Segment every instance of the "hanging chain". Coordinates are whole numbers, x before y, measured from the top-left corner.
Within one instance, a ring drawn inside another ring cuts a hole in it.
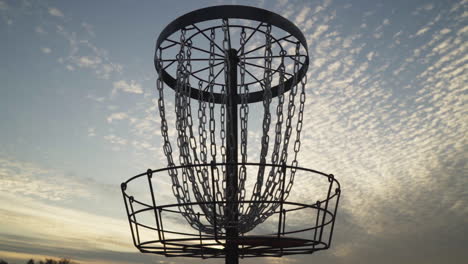
[[[214,78],[215,80],[214,69],[215,57],[214,53],[215,43],[215,31],[216,30],[212,29],[210,35],[210,47],[209,68],[208,87],[210,95],[209,102],[209,120],[210,140],[211,144],[210,149],[212,160],[216,162],[216,156],[217,152],[216,145],[215,128],[216,130],[214,115],[215,101],[213,88],[214,86]]]
[[[169,140],[167,120],[166,117],[164,99],[164,83],[162,79],[163,64],[162,59],[162,49],[159,49],[157,59],[158,69],[159,67],[157,83],[156,84],[159,96],[158,103],[158,108],[161,120],[161,132],[163,139],[163,150],[166,156],[169,168],[171,168],[175,166],[172,155],[173,151]],[[189,205],[185,205],[191,201],[187,191],[188,187],[185,181],[181,186],[179,180],[178,173],[176,169],[168,169],[172,184],[172,191],[179,205],[179,209],[190,224],[195,228],[200,227],[200,223],[194,223],[194,213],[193,208]],[[181,62],[183,62],[184,44],[182,44],[177,58],[178,60],[178,69],[177,73],[181,80],[184,76],[181,76],[182,71]],[[176,125],[178,128],[180,124],[180,120],[176,120]],[[176,98],[176,109],[178,103],[180,98]],[[176,115],[181,113],[177,110],[176,110]]]
[[[181,165],[191,164],[190,156],[190,152],[187,134],[186,135],[187,123],[187,107],[186,109],[187,101],[187,82],[188,75],[185,62],[190,60],[186,60],[186,30],[182,28],[180,38],[180,46],[179,53],[175,56],[178,61],[176,77],[177,78],[175,100],[176,124],[176,128],[178,132],[177,144],[179,149],[179,161]],[[184,194],[185,201],[191,202],[190,195],[190,190],[188,182],[188,179],[191,174],[189,170],[183,167],[182,172],[182,190]],[[184,205],[185,212],[185,216],[192,225],[196,224],[195,214],[191,205]]]
[[[295,97],[297,93],[297,88],[299,84],[297,84],[297,78],[299,74],[300,64],[299,66],[300,58],[300,44],[298,41],[296,44],[294,62],[294,70],[293,84],[296,84],[291,87],[289,95],[288,112],[287,116],[286,123],[285,135],[283,141],[283,148],[281,157],[281,161],[286,164],[287,162],[287,152],[292,131],[292,119],[294,115],[296,107],[295,104]],[[295,174],[295,170],[291,170],[291,175],[290,175],[288,184],[283,195],[281,189],[279,188],[276,189],[272,188],[264,193],[262,200],[271,202],[272,201],[279,201],[281,197],[285,200],[289,195],[289,191],[291,190],[294,179]],[[262,215],[263,219],[259,219],[258,222],[259,223],[267,219],[276,210],[279,205],[278,203],[273,203],[272,206],[265,211],[266,207],[263,207],[259,215]],[[300,131],[302,127],[302,116],[301,118],[301,125],[297,128],[299,131],[299,141],[298,146],[300,149]],[[305,92],[303,98],[301,99],[302,103],[305,101]],[[300,82],[305,84],[306,80],[304,78]],[[284,175],[283,181],[287,180],[286,179],[286,175]],[[297,159],[294,164],[297,165]],[[298,138],[296,135],[296,141]],[[301,108],[303,111],[303,106]],[[297,158],[297,152],[296,155]]]
[[[292,166],[290,180],[286,188],[285,193],[285,194],[289,194],[293,184],[295,174],[297,169],[293,167],[297,167],[298,165],[297,157],[301,147],[301,133],[303,125],[303,121],[304,109],[306,97],[305,88],[307,81],[307,74],[304,74],[304,76],[301,80],[301,85],[300,102],[299,107],[298,118],[296,126],[296,139],[294,145],[294,157],[292,162],[291,165]],[[299,60],[299,57],[297,56],[296,60]]]
[[[292,86],[289,93],[288,112],[286,122],[285,134],[283,138],[283,147],[280,162],[286,164],[287,162],[287,152],[292,131],[292,119],[294,115],[296,107],[295,106],[295,99],[297,92],[299,70],[300,68],[300,43],[297,41],[295,51],[293,73],[294,71]],[[261,206],[257,212],[258,218],[251,223],[254,226],[265,221],[270,216],[273,214],[279,205],[279,203],[270,203],[273,201],[279,201],[281,197],[281,188],[277,188],[280,181],[273,178],[271,178],[267,181],[265,190],[262,196],[261,200],[267,202],[264,204],[270,204],[270,206],[266,205]],[[287,199],[294,180],[295,170],[292,170],[287,186],[283,195],[282,196],[283,200]],[[299,132],[299,137],[296,135],[296,148],[299,152],[300,146],[300,134],[302,127],[302,118],[303,114],[300,114],[300,125],[296,126],[296,132]],[[306,80],[304,77],[301,81],[302,91],[304,91],[304,95],[301,96],[301,102],[300,111],[303,112],[305,99],[305,87]],[[297,152],[295,152],[295,159],[294,166],[297,166]],[[276,178],[281,179],[281,173],[278,173]],[[286,180],[285,174],[282,180]]]
[[[211,159],[213,163],[217,161],[216,131],[215,112],[214,84],[215,78],[214,70],[215,62],[215,47],[216,33],[214,28],[210,30],[210,48],[209,63],[208,90],[210,95],[209,100],[209,120],[210,142],[211,142],[210,149]],[[220,186],[220,182],[219,171],[217,167],[213,170],[217,173],[213,175],[216,191],[212,196],[216,196],[218,201],[222,201],[222,195]],[[218,212],[220,221],[224,210],[222,204],[218,204]],[[220,131],[224,130],[224,126],[222,123],[221,126]],[[212,215],[210,220],[213,221],[214,215]]]
[[[203,82],[200,80],[198,83],[198,90],[200,91],[198,94],[198,107],[199,105],[198,112],[199,128],[198,128],[200,147],[200,155],[201,161],[205,164],[207,164],[207,148],[206,144],[207,140],[206,121],[206,103],[202,98],[202,88]]]
[[[168,133],[168,128],[167,121],[165,113],[164,94],[164,83],[162,79],[163,62],[162,61],[162,51],[163,50],[159,49],[157,62],[159,70],[156,85],[159,94],[158,103],[159,114],[161,119],[161,134],[163,138],[163,151],[167,159],[168,167],[170,168],[175,166],[172,155],[173,153]],[[183,194],[179,188],[176,187],[180,186],[178,180],[177,173],[177,169],[169,169],[169,175],[170,175],[173,183],[172,189],[175,196],[179,204],[183,201],[182,196]]]
[[[278,159],[282,136],[283,113],[284,95],[284,74],[285,70],[284,63],[284,57],[286,54],[286,50],[281,50],[280,53],[281,58],[281,62],[279,68],[279,85],[278,104],[276,109],[277,121],[275,127],[275,138],[274,147],[272,152],[271,159],[272,164],[279,165],[279,161]],[[267,195],[272,196],[272,192],[277,188],[280,183],[281,169],[276,167],[272,167],[269,174],[265,188],[264,194],[269,194]],[[280,161],[284,162],[283,160]]]
[[[288,150],[290,139],[292,132],[292,123],[293,117],[295,113],[296,108],[295,103],[295,99],[297,92],[298,86],[297,82],[297,78],[299,74],[300,64],[299,65],[300,57],[300,42],[297,42],[295,47],[294,64],[294,70],[293,84],[297,84],[292,86],[289,94],[288,111],[286,120],[286,124],[285,133],[283,141],[283,147],[282,151],[281,160],[283,163],[287,163],[288,154]],[[268,193],[269,200],[273,200],[277,197],[279,197],[279,192],[282,191],[278,188],[274,194],[275,189],[270,189]],[[284,196],[285,200],[289,194],[285,192]],[[268,199],[266,194],[263,198]]]
[[[200,158],[202,164],[208,164],[207,159],[207,147],[206,145],[207,141],[206,120],[207,122],[206,111],[206,101],[202,99],[202,90],[203,82],[200,80],[198,83],[198,90],[200,91],[198,94],[198,119],[199,125],[198,130],[200,146]],[[198,167],[202,172],[203,182],[209,182],[209,171],[206,166]],[[205,197],[205,201],[211,201],[210,196],[209,197]],[[210,190],[204,192],[206,196],[212,191]]]
[[[249,89],[245,82],[245,65],[246,59],[245,52],[246,34],[245,29],[243,26],[240,35],[240,48],[241,46],[240,55],[240,90],[239,92],[241,101],[240,112],[241,138],[240,148],[241,156],[241,160],[242,164],[239,169],[239,181],[238,185],[239,195],[238,200],[241,201],[245,199],[245,183],[247,176],[247,169],[245,165],[243,165],[247,162],[248,130],[248,122],[249,106],[247,100]],[[244,203],[240,203],[239,208],[239,215],[244,215]]]
[[[286,123],[286,131],[287,137],[285,134],[284,146],[282,155],[282,159],[286,164],[288,155],[287,152],[290,138],[292,130],[292,118],[295,112],[295,98],[299,84],[292,86],[289,96],[288,115]],[[300,148],[300,138],[302,127],[303,114],[305,99],[305,85],[307,81],[307,77],[308,76],[304,75],[300,82],[301,87],[300,104],[299,111],[298,122],[296,126],[296,140],[294,146],[294,150],[295,152],[293,161],[292,166],[297,166],[297,155]],[[296,44],[294,62],[294,75],[293,82],[294,84],[299,83],[297,79],[299,74],[300,64],[300,44],[298,41]],[[290,179],[284,194],[285,200],[288,196],[293,183],[295,173],[295,169],[292,169]]]
[[[194,164],[199,165],[200,163],[198,157],[196,140],[193,131],[193,122],[191,112],[191,96],[190,75],[192,71],[191,60],[192,41],[190,39],[186,41],[187,51],[186,49],[185,84],[184,90],[185,100],[185,105],[187,120],[186,125],[189,131],[190,140],[189,141],[189,145],[192,150],[193,159],[193,163],[192,163],[190,153],[186,159],[188,164]],[[186,169],[186,172],[190,181],[192,185],[192,191],[194,195],[196,200],[204,203],[211,202],[211,190],[210,186],[206,167],[203,168],[197,165],[195,168],[190,167]],[[205,215],[210,214],[212,207],[204,205],[200,207]],[[194,174],[194,170],[196,172],[197,178],[195,180]],[[202,187],[200,191],[199,183]]]
[[[230,84],[230,71],[231,67],[229,57],[229,38],[228,23],[227,19],[222,19],[222,28],[224,35],[223,43],[222,45],[224,52],[225,57],[223,68],[225,80],[227,87],[225,87],[226,103],[227,107],[225,109],[227,116],[226,115],[227,120],[232,120],[233,117],[231,115],[232,111],[232,105],[228,101],[228,99],[231,94],[230,87],[227,86]],[[228,127],[227,132],[228,132],[226,136],[227,141],[226,145],[228,146],[227,152],[232,153],[234,152],[233,145],[234,139],[233,141],[233,136],[231,132],[232,130],[231,123],[227,122]],[[229,162],[234,162],[232,161],[226,161]]]
[[[264,90],[263,101],[264,113],[262,127],[262,132],[260,156],[260,163],[265,165],[266,161],[266,156],[268,152],[269,138],[268,134],[270,126],[271,119],[270,108],[271,99],[272,95],[271,91],[272,71],[272,53],[271,46],[272,42],[271,33],[271,25],[267,23],[265,33],[265,50],[264,55],[265,59],[264,64]],[[260,165],[257,176],[257,180],[255,184],[253,194],[251,200],[256,201],[260,199],[263,182],[265,166]],[[250,208],[247,218],[251,219],[259,216],[258,212],[265,206],[269,206],[259,203],[253,203]]]
[[[220,150],[222,158],[222,162],[225,163],[227,162],[227,152],[226,145],[227,141],[226,136],[226,109],[227,99],[226,88],[223,84],[221,87],[222,101],[222,103],[220,107],[220,131],[221,145]],[[226,182],[226,175],[225,166],[222,166],[223,178],[223,190],[225,190]]]
[[[229,177],[238,177],[237,194],[231,188],[237,187],[227,182],[227,166],[209,166],[210,162],[236,163],[234,152],[236,147],[232,124],[228,121],[239,117],[233,115],[232,107],[237,107],[237,103],[232,103],[230,81],[231,62],[229,56],[231,51],[228,19],[222,19],[224,59],[223,69],[226,85],[222,85],[215,91],[216,33],[215,28],[210,29],[209,39],[208,84],[204,87],[203,81],[198,81],[198,107],[197,111],[198,133],[193,130],[191,97],[192,89],[190,82],[192,71],[192,39],[186,39],[186,28],[180,31],[180,48],[176,57],[177,66],[176,70],[175,101],[175,123],[177,131],[177,146],[179,150],[179,162],[183,167],[178,171],[174,169],[173,150],[170,143],[164,101],[164,94],[162,49],[158,50],[156,61],[159,75],[156,84],[159,96],[158,105],[161,121],[161,134],[163,138],[163,151],[166,156],[174,195],[179,205],[179,210],[193,228],[212,234],[215,219],[221,228],[226,228],[226,205],[222,201],[232,201],[233,197],[227,197],[227,193],[237,196],[238,201],[245,201],[246,192],[245,187],[248,171],[245,164],[248,163],[248,128],[249,106],[248,102],[249,88],[246,82],[246,62],[245,47],[247,40],[246,27],[241,27],[240,37],[239,64],[240,81],[236,91],[239,98],[240,144],[240,164],[238,174]],[[251,197],[252,203],[241,202],[229,206],[237,206],[239,215],[239,233],[247,232],[276,212],[278,205],[288,197],[294,181],[296,169],[292,168],[288,179],[278,167],[272,166],[265,176],[267,159],[276,166],[287,163],[289,146],[293,132],[293,117],[298,109],[291,166],[296,167],[298,154],[301,148],[301,136],[306,92],[307,75],[298,80],[301,63],[300,42],[296,43],[295,54],[292,58],[294,62],[291,87],[286,87],[286,74],[285,59],[287,52],[281,48],[278,56],[273,56],[272,25],[264,25],[265,31],[263,86],[263,115],[261,144],[258,170]],[[274,129],[274,143],[269,156],[270,130],[272,124],[272,113],[270,109],[272,102],[272,88],[273,76],[278,71],[277,100],[276,108],[273,113],[277,117]],[[191,202],[191,194],[197,205],[197,211],[201,210],[210,224],[202,223]],[[222,95],[219,107],[219,121],[215,115],[217,111],[215,101],[215,92]],[[272,69],[273,57],[279,57],[281,61],[277,70]],[[216,124],[218,120],[220,146],[216,146]],[[295,106],[296,94],[300,91],[299,106]],[[285,99],[285,90],[289,90],[288,100]],[[220,157],[217,158],[219,148]],[[214,201],[221,202],[214,205]],[[207,98],[203,93],[210,95]]]
[[[284,61],[286,53],[285,49],[280,51],[281,62],[279,68],[279,86],[278,103],[276,111],[277,119],[275,130],[275,141],[274,148],[272,153],[271,160],[272,164],[279,165],[279,162],[285,163],[285,160],[278,160],[280,146],[282,142],[282,134],[283,116],[284,94],[284,86],[285,70]],[[279,167],[272,167],[265,187],[264,198],[267,194],[270,198],[270,200],[278,201],[277,197],[273,195],[274,192],[281,191],[279,187],[281,183],[281,179],[282,169]],[[271,206],[270,212],[275,210],[279,204],[273,203],[269,205]]]
[[[282,135],[283,114],[284,96],[285,67],[284,63],[284,59],[286,54],[286,50],[281,50],[280,53],[281,58],[281,62],[279,68],[279,82],[278,97],[277,95],[278,100],[278,104],[276,110],[277,120],[275,128],[275,142],[272,154],[271,160],[272,164],[279,164],[279,151],[281,143]]]

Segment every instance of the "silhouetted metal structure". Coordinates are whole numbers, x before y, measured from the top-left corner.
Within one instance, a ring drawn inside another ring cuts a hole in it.
[[[176,19],[164,29],[157,40],[154,61],[158,74],[157,85],[162,144],[167,166],[156,170],[149,170],[121,184],[134,244],[142,252],[173,256],[212,258],[226,258],[226,263],[237,263],[239,258],[313,253],[330,247],[333,230],[340,194],[340,185],[333,175],[298,166],[297,158],[301,145],[301,137],[309,60],[306,39],[294,24],[277,14],[258,8],[243,6],[215,6],[194,11]],[[290,195],[293,183],[300,181],[300,186],[296,196]],[[255,135],[249,127],[257,128],[262,132]],[[167,195],[167,189],[172,189],[173,196]],[[173,103],[167,100],[168,95],[174,99]],[[180,163],[174,161],[175,155]],[[164,89],[165,85],[173,90]]]

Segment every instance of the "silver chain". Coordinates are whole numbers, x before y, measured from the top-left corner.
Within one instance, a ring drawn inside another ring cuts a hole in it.
[[[186,29],[181,29],[180,48],[176,57],[177,61],[175,95],[175,121],[177,132],[177,143],[180,165],[207,165],[182,167],[180,172],[175,169],[168,170],[172,183],[172,191],[179,205],[179,210],[192,227],[207,233],[213,233],[214,214],[216,213],[220,234],[227,223],[224,218],[226,204],[218,203],[215,209],[212,205],[213,200],[224,201],[232,197],[225,197],[232,186],[226,182],[226,166],[215,166],[210,168],[210,162],[239,162],[235,160],[227,160],[228,153],[234,153],[234,134],[227,131],[233,131],[228,120],[239,117],[231,115],[234,105],[227,101],[232,92],[223,84],[215,92],[215,85],[216,37],[216,29],[212,28],[209,35],[210,44],[208,66],[208,83],[205,87],[203,81],[198,82],[198,105],[197,113],[198,125],[194,132],[193,127],[190,80],[192,72],[191,56],[193,51],[191,39],[186,40]],[[295,127],[296,136],[294,141],[292,166],[298,166],[297,157],[301,147],[301,136],[305,98],[305,86],[308,80],[305,75],[298,84],[299,69],[301,65],[300,43],[296,42],[294,61],[292,86],[289,90],[288,99],[285,103],[286,78],[285,59],[287,53],[284,49],[279,52],[281,62],[277,70],[273,70],[273,47],[272,28],[269,24],[265,26],[265,41],[263,83],[263,117],[259,164],[266,164],[268,158],[275,166],[287,164],[288,150],[293,132],[293,118],[297,109],[295,99],[300,89],[297,123]],[[276,212],[281,198],[287,199],[292,187],[296,171],[293,167],[287,178],[279,167],[270,167],[266,176],[266,166],[260,165],[257,171],[252,170],[251,174],[257,176],[251,196],[251,200],[264,203],[240,203],[236,205],[239,215],[239,231],[243,233],[250,230]],[[238,173],[238,190],[237,199],[244,202],[246,194],[245,185],[248,173],[247,162],[249,105],[248,101],[249,89],[245,76],[247,72],[246,65],[245,45],[247,41],[246,27],[242,27],[240,32],[239,69],[240,81],[237,90],[239,98],[240,141],[239,145],[241,162]],[[158,49],[156,62],[159,70],[156,85],[159,96],[158,105],[161,121],[161,133],[163,140],[163,149],[169,168],[174,167],[173,152],[169,138],[164,99],[164,84],[162,78],[163,65],[162,50]],[[223,19],[221,28],[223,35],[224,62],[223,66],[225,82],[229,84],[231,66],[229,58],[230,46],[229,25],[227,19]],[[275,111],[271,111],[273,74],[279,73],[277,103]],[[270,139],[269,132],[272,125],[272,112],[276,117],[274,132],[274,142],[270,155],[268,154]],[[202,210],[206,220],[212,225],[203,224],[195,211]],[[217,109],[214,93],[221,93],[221,102]],[[285,181],[284,194],[281,193],[281,181]],[[194,208],[191,204],[191,197],[199,204]],[[219,134],[219,154],[216,138]],[[216,123],[219,121],[219,131],[216,131]],[[216,116],[219,109],[219,120]]]
[[[215,46],[216,34],[215,29],[211,29],[210,34],[210,48],[209,65],[208,90],[210,94],[209,103],[209,121],[210,141],[211,143],[210,148],[211,158],[213,162],[217,161],[216,131],[215,112],[214,84],[215,78],[214,70],[215,58]],[[217,166],[214,171],[216,174],[212,176],[214,180],[216,191],[215,195],[218,201],[222,201],[223,197],[221,191],[223,187],[220,187],[220,182],[219,171]],[[224,205],[220,203],[217,207],[218,219],[218,224],[223,219]],[[220,128],[221,134],[223,133],[225,124],[221,123]],[[214,220],[214,215],[211,215],[210,219],[211,218],[210,222]],[[223,146],[224,144],[223,139],[221,139]]]
[[[158,101],[158,108],[161,120],[161,133],[164,141],[163,146],[163,150],[168,162],[168,167],[171,168],[175,166],[172,155],[173,153],[169,138],[167,120],[165,116],[164,91],[164,83],[162,79],[163,62],[162,61],[162,51],[160,48],[158,51],[157,59],[158,69],[159,67],[158,78],[156,84],[159,96]],[[199,227],[199,225],[193,225],[194,213],[192,207],[186,205],[190,200],[186,196],[187,193],[184,190],[179,181],[177,169],[169,169],[169,174],[171,178],[172,182],[172,190],[179,204],[183,204],[179,208],[183,215],[194,228]],[[179,56],[179,61],[183,60]],[[182,51],[183,49],[182,45],[181,47]]]
[[[301,80],[301,87],[300,100],[298,116],[298,120],[296,126],[296,139],[294,145],[294,157],[291,166],[296,167],[298,166],[298,164],[297,157],[301,147],[301,133],[303,125],[303,121],[304,109],[306,97],[305,88],[307,81],[307,74],[305,74],[303,78]],[[292,187],[296,170],[297,169],[293,168],[291,170],[291,174],[289,182],[285,190],[285,194],[289,195],[289,193]]]
[[[260,205],[255,214],[257,216],[255,220],[251,220],[253,227],[265,221],[270,216],[273,214],[279,205],[278,203],[270,203],[278,200],[279,202],[281,189],[277,188],[281,179],[281,173],[278,169],[274,177],[269,177],[266,183],[266,187],[261,199],[262,201],[266,201],[266,203]],[[295,97],[297,93],[297,85],[293,85],[289,93],[288,112],[286,122],[285,134],[283,138],[283,147],[280,161],[285,164],[287,163],[287,151],[292,130],[292,118],[295,112]],[[297,84],[297,76],[299,75],[300,61],[300,44],[298,41],[296,45],[294,61],[294,70],[293,84]],[[304,106],[303,106],[305,99],[305,92],[301,99],[302,106],[300,107],[301,125],[296,127],[296,132],[299,132],[299,137],[296,136],[298,151],[300,147],[300,133],[302,126],[302,119]],[[283,200],[287,198],[292,187],[295,171],[293,169],[283,196]],[[306,79],[303,78],[301,81],[302,91],[305,87]],[[295,152],[295,160],[294,165],[297,165],[297,152]],[[283,180],[286,180],[285,174]]]
[[[198,157],[196,140],[193,131],[193,122],[191,112],[191,101],[190,97],[191,89],[189,78],[192,71],[191,61],[191,57],[192,41],[187,39],[186,64],[186,73],[185,88],[184,92],[186,104],[187,118],[187,126],[189,133],[189,145],[192,150],[193,158],[193,164],[200,164]],[[189,179],[192,185],[192,190],[194,194],[196,200],[200,202],[211,202],[211,190],[209,184],[209,180],[206,168],[198,167],[193,168],[187,168],[186,173],[188,173]],[[200,208],[202,209],[205,215],[210,213],[212,208],[208,206],[201,206]],[[198,181],[194,178],[194,169],[197,176]],[[190,154],[186,161],[190,162]],[[201,190],[198,185],[199,182],[202,187]],[[203,193],[200,191],[203,189]]]
[[[263,105],[264,111],[262,127],[262,132],[260,156],[260,164],[266,164],[266,156],[268,152],[269,140],[269,134],[268,136],[271,120],[270,107],[272,95],[271,89],[272,75],[272,56],[273,56],[271,48],[272,41],[271,34],[271,25],[267,23],[265,33],[265,50],[264,55],[265,59],[264,64],[264,84]],[[252,201],[259,201],[261,196],[265,170],[265,166],[259,166],[257,178],[251,198]],[[246,222],[252,223],[259,217],[258,213],[262,210],[263,206],[269,206],[263,204],[253,202],[255,203],[250,204],[244,216]]]
[[[248,161],[247,151],[248,141],[248,122],[249,106],[247,101],[248,99],[249,88],[245,83],[245,78],[246,70],[245,72],[246,63],[245,65],[246,59],[245,53],[246,35],[245,28],[242,28],[240,35],[240,44],[241,48],[240,63],[240,90],[239,92],[241,101],[240,112],[240,119],[241,131],[240,135],[241,139],[240,147],[241,157],[241,161],[243,164]],[[245,199],[246,192],[245,191],[245,184],[247,177],[247,170],[246,165],[241,165],[239,169],[239,181],[238,185],[239,195],[238,200],[241,201]],[[239,215],[244,215],[244,203],[239,203]]]

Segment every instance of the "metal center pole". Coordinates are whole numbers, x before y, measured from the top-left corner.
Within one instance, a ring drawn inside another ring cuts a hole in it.
[[[226,190],[226,201],[227,205],[225,211],[225,215],[227,220],[226,237],[227,235],[225,248],[226,254],[225,264],[238,264],[238,226],[238,170],[237,165],[231,165],[226,168],[227,177],[226,178],[227,183]],[[226,144],[227,148],[227,161],[231,163],[237,163],[238,154],[238,150],[237,99],[237,64],[240,60],[237,56],[237,50],[231,49],[229,52],[229,80],[226,80],[227,84],[228,97],[227,100],[229,114],[226,122],[228,135],[228,139]]]

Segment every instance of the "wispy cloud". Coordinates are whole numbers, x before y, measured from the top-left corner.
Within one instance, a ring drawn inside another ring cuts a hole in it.
[[[48,10],[49,14],[56,17],[64,17],[64,15],[61,10],[58,9],[54,7],[50,7]]]
[[[73,197],[88,197],[91,195],[87,190],[84,183],[70,176],[66,176],[62,173],[57,171],[42,168],[32,163],[18,161],[8,158],[0,157],[0,178],[2,183],[0,186],[0,190],[5,193],[9,193],[45,199],[54,201],[58,201],[72,198]]]
[[[99,48],[84,36],[80,36],[75,32],[71,32],[61,25],[56,25],[56,32],[66,40],[69,44],[69,53],[67,56],[63,56],[58,59],[59,63],[65,64],[68,70],[74,70],[75,68],[92,69],[96,76],[103,79],[109,79],[112,75],[121,73],[123,68],[121,64],[113,62],[109,59],[107,50]],[[95,36],[92,30],[92,25],[85,23],[82,25],[91,36]],[[82,52],[86,50],[86,53]]]
[[[418,36],[419,36],[427,32],[427,30],[428,32],[430,28],[428,27],[424,27],[417,31],[415,35]]]
[[[299,165],[335,174],[344,187],[335,236],[337,242],[331,253],[313,256],[333,262],[362,263],[362,256],[390,251],[403,255],[411,248],[413,254],[421,246],[432,248],[441,242],[429,243],[436,236],[443,241],[453,238],[453,234],[466,234],[467,204],[467,180],[466,147],[467,115],[465,99],[467,78],[466,12],[461,8],[467,1],[461,1],[434,13],[439,7],[437,3],[424,5],[417,9],[419,24],[411,27],[392,10],[391,14],[382,9],[374,11],[331,8],[330,1],[300,5],[286,1],[278,1],[274,11],[287,16],[299,26],[308,40],[311,62],[308,73],[307,98]],[[36,237],[50,237],[52,241],[40,241],[39,245],[46,247],[58,247],[61,238],[67,248],[91,250],[95,246],[80,239],[95,241],[99,248],[109,246],[126,251],[128,246],[111,241],[131,241],[125,219],[113,223],[111,217],[103,217],[58,205],[64,201],[88,199],[95,194],[86,189],[81,181],[57,171],[5,158],[0,162],[2,216],[7,216],[0,230],[19,233],[21,222],[29,227],[22,231]],[[146,83],[137,78],[123,75],[123,66],[109,58],[113,57],[90,40],[97,38],[93,25],[82,22],[74,26],[35,27],[36,36],[49,37],[55,31],[68,42],[69,53],[61,56],[59,62],[74,74],[80,71],[87,72],[107,84],[107,91],[97,90],[84,94],[104,111],[98,118],[104,127],[86,122],[83,131],[93,141],[105,140],[115,150],[127,150],[125,154],[133,166],[141,168],[165,166],[166,162],[162,153],[157,102],[140,95],[141,102],[130,107],[120,102],[124,94],[144,94],[157,95],[144,89]],[[249,128],[249,158],[254,161],[258,160],[259,133],[256,129],[262,113],[260,108],[252,104]],[[297,199],[315,195],[315,187],[299,180],[293,187]],[[175,157],[178,157],[174,110],[167,113]],[[348,28],[345,12],[356,13],[359,20]],[[167,96],[166,107],[173,109],[172,96]],[[43,212],[60,212],[56,220]],[[56,46],[41,44],[53,48],[53,55],[60,51]],[[17,210],[10,204],[12,200],[18,201]],[[44,206],[43,199],[55,203]],[[99,225],[110,221],[110,228]],[[290,257],[276,261],[291,261]],[[350,3],[342,8],[352,8]],[[84,237],[77,231],[84,230]]]
[[[132,80],[129,82],[128,82],[124,80],[120,80],[113,83],[113,86],[112,95],[114,95],[121,91],[122,92],[138,94],[142,94],[143,93],[143,89],[139,83],[133,80]]]
[[[375,53],[376,52],[372,51],[370,52],[366,55],[366,56],[369,61],[371,61],[373,58],[375,54]]]
[[[128,225],[124,220],[116,220],[113,218],[96,215],[77,210],[64,207],[45,204],[36,200],[6,193],[1,193],[0,198],[2,206],[0,210],[3,216],[2,221],[2,229],[0,236],[9,235],[16,235],[19,230],[24,234],[28,234],[29,239],[43,239],[40,246],[44,248],[51,247],[57,247],[73,249],[92,250],[101,249],[125,251],[132,251],[131,240],[127,231],[121,228]],[[13,204],[7,201],[17,201]],[[100,228],[95,228],[97,224]]]
[[[101,103],[105,101],[107,99],[104,97],[99,97],[92,94],[88,94],[87,97],[89,99],[93,100],[93,101]]]
[[[310,10],[310,8],[308,7],[304,8],[303,8],[297,16],[295,20],[295,21],[296,24],[300,24],[304,22],[306,18],[307,17],[308,17]]]
[[[113,134],[108,135],[104,136],[104,139],[108,141],[113,144],[120,145],[125,145],[127,144],[127,140],[121,137],[117,136]],[[120,148],[116,147],[115,150],[119,150]]]
[[[382,24],[373,30],[369,27],[353,34],[336,30],[330,19],[330,11],[324,11],[315,15],[314,27],[305,32],[313,65],[309,70],[308,92],[301,157],[304,166],[334,173],[344,186],[343,194],[347,193],[340,209],[349,217],[346,224],[362,228],[367,235],[381,239],[401,229],[417,231],[426,228],[435,232],[439,226],[447,226],[437,212],[433,212],[430,205],[436,204],[444,208],[459,208],[450,213],[456,223],[465,223],[466,210],[460,210],[463,203],[459,198],[467,195],[462,187],[451,188],[450,194],[443,191],[450,182],[457,182],[459,186],[467,186],[467,182],[460,175],[466,174],[466,167],[461,160],[466,150],[466,139],[464,135],[466,119],[463,101],[460,97],[466,77],[462,74],[466,67],[466,47],[461,39],[457,42],[452,36],[463,30],[462,23],[453,20],[463,20],[454,13],[440,13],[409,36],[402,31],[392,32],[391,28],[399,24],[397,20],[383,19]],[[398,45],[409,46],[414,36],[423,37],[429,33],[434,37],[415,49],[415,54],[398,61],[388,55],[397,47],[389,47],[384,55],[375,47],[370,47],[366,33],[373,37],[383,38],[389,35],[398,40]],[[348,258],[356,253],[356,244],[337,244],[336,254]],[[388,75],[388,70],[397,76],[403,73],[408,80],[416,80],[405,87],[411,91],[405,91],[394,77]],[[431,194],[443,192],[445,199],[439,200]],[[452,27],[448,30],[442,25],[450,18]],[[424,219],[435,219],[429,228]],[[459,165],[452,168],[451,163]],[[445,177],[436,177],[443,173]]]
[[[116,198],[121,198],[117,185],[113,185],[110,194],[107,186],[95,182],[91,179],[84,179],[62,174],[56,170],[46,169],[29,162],[25,162],[0,156],[0,213],[1,217],[0,234],[0,250],[2,257],[18,259],[25,259],[24,255],[19,255],[18,252],[28,253],[28,258],[33,257],[48,256],[59,257],[71,251],[74,255],[73,259],[85,263],[99,263],[116,255],[134,251],[128,230],[123,228],[129,226],[125,219],[116,219],[105,215],[107,210],[101,210],[96,214],[79,208],[89,208],[89,203],[112,198],[106,202],[111,207],[115,206]]]
[[[91,127],[89,128],[88,129],[88,135],[89,137],[93,137],[97,135],[96,134],[95,128]]]
[[[119,113],[114,113],[107,117],[107,121],[108,123],[112,123],[115,120],[121,120],[126,119],[128,118],[128,114],[123,112],[117,112]]]
[[[90,36],[95,37],[96,35],[94,31],[94,29],[92,25],[88,23],[84,22],[82,22],[81,25],[86,31]]]
[[[42,47],[41,50],[44,54],[47,54],[51,53],[52,50],[50,48],[46,47]]]
[[[434,8],[434,4],[430,3],[426,4],[417,8],[416,9],[416,10],[411,13],[414,15],[418,15],[422,12],[425,12],[430,11]]]
[[[43,27],[39,26],[36,26],[35,28],[35,32],[39,34],[46,34],[46,32]]]
[[[97,56],[93,57],[87,56],[76,57],[76,62],[77,66],[81,67],[90,68],[96,68],[96,66],[102,63],[102,62],[101,58]]]

